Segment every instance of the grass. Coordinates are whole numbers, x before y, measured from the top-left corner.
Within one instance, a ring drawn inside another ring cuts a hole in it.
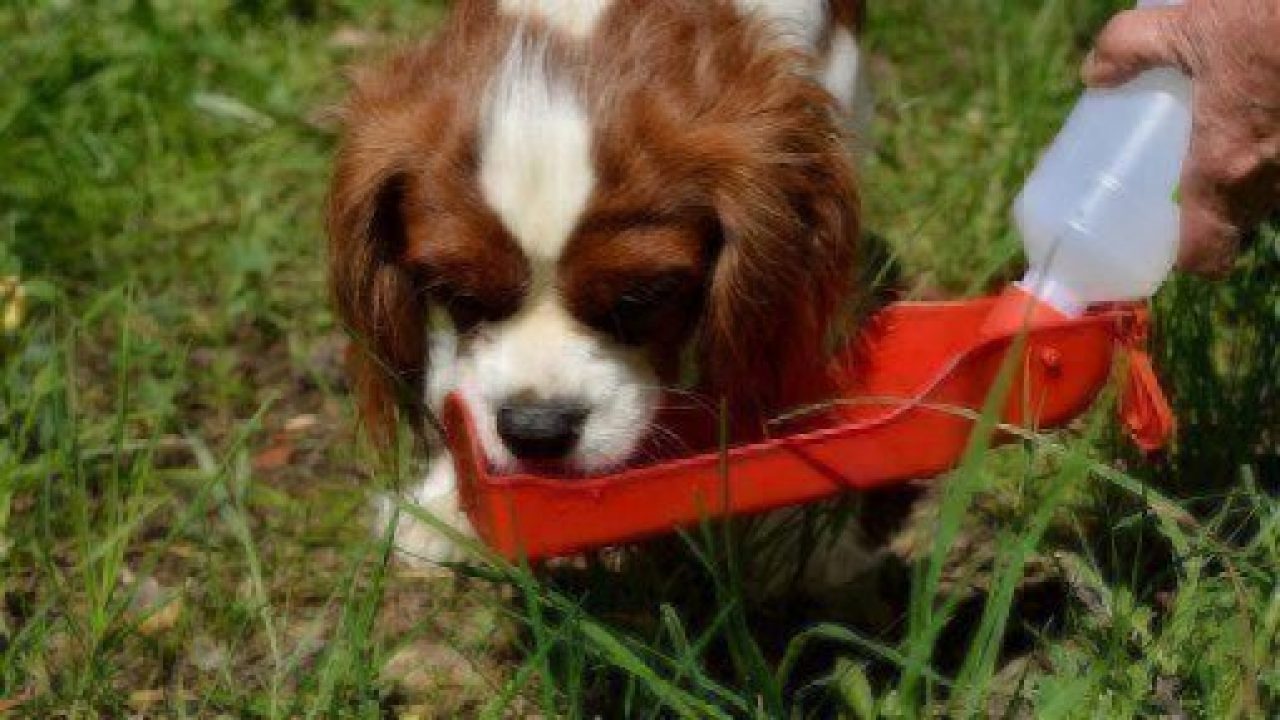
[[[95,3],[15,0],[0,7],[0,169],[0,596],[0,710],[16,717],[333,717],[364,716],[911,717],[936,714],[1065,717],[1274,715],[1280,707],[1280,500],[1280,238],[1267,232],[1229,283],[1176,280],[1157,300],[1156,351],[1183,426],[1175,449],[1151,463],[1124,448],[1102,409],[1071,432],[1032,435],[1003,451],[987,451],[981,437],[902,546],[901,598],[851,592],[844,609],[887,608],[877,623],[797,603],[753,599],[740,560],[772,547],[746,531],[699,528],[630,559],[626,573],[609,557],[541,576],[493,561],[427,573],[392,562],[384,533],[369,532],[368,494],[400,480],[383,474],[358,445],[338,365],[342,336],[324,302],[319,214],[333,134],[325,109],[341,96],[343,65],[431,25],[441,4],[422,0],[107,0]],[[1114,2],[873,2],[870,40],[879,90],[878,149],[864,180],[872,225],[889,239],[916,294],[977,294],[1017,273],[1018,251],[1005,209],[1078,90],[1074,68]],[[835,514],[844,517],[876,499],[860,498]]]

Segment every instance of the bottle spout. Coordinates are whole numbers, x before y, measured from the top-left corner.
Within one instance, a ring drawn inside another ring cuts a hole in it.
[[[1009,285],[998,298],[979,333],[985,339],[1001,336],[1015,335],[1034,327],[1063,321],[1080,314],[1065,312],[1029,289],[1025,281]]]

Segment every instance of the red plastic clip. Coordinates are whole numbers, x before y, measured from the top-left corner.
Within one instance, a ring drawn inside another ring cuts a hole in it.
[[[1121,341],[1124,345],[1127,365],[1127,375],[1124,381],[1119,408],[1121,419],[1129,436],[1138,448],[1147,453],[1159,451],[1167,446],[1176,429],[1175,415],[1162,389],[1147,348],[1149,333],[1149,317],[1145,310],[1125,319],[1121,332]]]

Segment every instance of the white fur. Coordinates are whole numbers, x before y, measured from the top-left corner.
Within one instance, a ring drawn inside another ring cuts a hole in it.
[[[498,469],[511,469],[515,460],[499,440],[493,424],[498,406],[512,398],[567,401],[583,404],[589,411],[580,440],[566,460],[575,468],[596,472],[626,460],[645,433],[657,405],[657,380],[641,350],[623,347],[581,326],[564,308],[555,294],[547,291],[512,318],[486,327],[464,339],[459,358],[459,387],[478,421],[480,440],[490,460]]]
[[[851,31],[840,26],[833,31],[830,46],[821,78],[824,86],[839,101],[841,109],[852,110],[861,78],[861,53],[858,44]]]
[[[586,206],[595,185],[595,174],[591,156],[592,134],[589,120],[572,88],[552,75],[546,57],[545,41],[519,32],[499,71],[488,96],[481,146],[480,183],[484,197],[532,260],[554,261],[559,255]]]
[[[831,26],[831,20],[825,0],[736,0],[737,5],[745,13],[756,15],[772,25],[784,40],[795,43],[814,53],[827,29],[831,27],[831,41],[825,57],[819,58],[821,65],[819,80],[838,102],[840,109],[851,117],[855,128],[861,133],[867,129],[867,123],[872,114],[869,86],[858,40],[851,29],[841,26]]]
[[[500,472],[515,469],[516,459],[498,436],[495,416],[500,405],[511,398],[559,399],[584,404],[590,411],[577,446],[566,459],[570,465],[587,472],[599,472],[628,459],[645,434],[658,405],[658,380],[640,350],[620,346],[581,326],[564,308],[555,292],[548,289],[510,319],[487,325],[461,338],[445,330],[432,335],[432,369],[427,381],[427,395],[437,412],[447,392],[459,391],[474,418],[477,438],[490,464]],[[448,454],[434,460],[424,483],[412,491],[408,499],[460,532],[470,533],[465,516],[459,511],[454,472]],[[410,516],[400,516],[395,544],[410,559],[426,562],[457,560],[458,548],[434,528]],[[380,517],[385,526],[395,505],[384,501]]]
[[[555,280],[557,262],[580,220],[595,187],[591,123],[570,86],[554,77],[547,63],[544,41],[521,29],[491,85],[487,99],[480,151],[480,183],[483,199],[493,209],[529,260],[533,277],[522,307],[511,318],[482,325],[464,336],[442,329],[431,336],[431,368],[424,393],[437,411],[448,392],[459,391],[473,416],[478,440],[490,464],[500,471],[515,469],[516,460],[497,433],[496,416],[503,403],[528,399],[579,403],[589,410],[580,439],[565,461],[577,469],[595,473],[628,459],[644,436],[658,404],[658,380],[642,351],[621,345],[581,324],[566,310]],[[458,510],[453,471],[446,456],[436,460],[425,482],[408,498],[459,530],[466,530],[465,518]],[[401,517],[396,536],[397,546],[410,557],[428,561],[452,560],[456,549],[428,525],[409,517]]]
[[[430,407],[437,410],[443,407],[446,398],[458,385],[458,372],[457,363],[459,338],[457,333],[444,310],[434,305],[429,310],[430,315],[429,326],[432,330],[428,338],[428,354],[430,370],[426,378],[426,399]]]
[[[451,538],[436,527],[401,509],[393,496],[383,495],[376,499],[373,533],[380,537],[394,517],[396,522],[393,538],[394,547],[409,561],[421,564],[434,564],[464,560],[462,548]],[[444,453],[432,460],[426,476],[422,484],[412,489],[404,499],[437,521],[450,527],[462,535],[472,535],[471,526],[460,506],[455,472],[451,455]]]
[[[520,17],[536,17],[547,23],[557,30],[579,38],[589,37],[598,23],[601,17],[611,4],[613,0],[501,0],[500,5],[503,12]]]
[[[833,30],[830,46],[824,59],[821,80],[824,86],[837,101],[853,133],[853,151],[860,161],[867,155],[871,147],[871,124],[874,114],[874,102],[866,68],[858,41],[848,28],[838,27]]]
[[[590,411],[579,444],[568,460],[580,469],[595,470],[618,462],[633,450],[655,407],[651,389],[656,380],[638,352],[624,349],[573,319],[563,305],[555,284],[556,265],[583,214],[595,187],[591,124],[572,88],[554,76],[547,63],[544,42],[520,31],[500,69],[488,100],[481,152],[480,178],[482,193],[526,255],[533,270],[533,283],[523,308],[512,318],[482,328],[459,345],[457,382],[482,424],[481,439],[493,463],[500,467],[514,466],[514,459],[488,427],[499,405],[514,398],[583,403]]]
[[[534,275],[524,306],[511,318],[482,326],[464,336],[442,328],[430,338],[431,368],[424,393],[438,412],[447,393],[459,391],[474,417],[479,442],[492,466],[501,471],[514,469],[516,460],[498,436],[496,425],[497,408],[511,399],[559,400],[583,404],[590,411],[580,439],[567,461],[586,472],[599,472],[628,459],[647,431],[658,402],[657,377],[641,351],[623,347],[577,322],[564,306],[556,285],[555,268],[596,187],[590,120],[571,86],[548,67],[545,37],[540,38],[521,28],[488,90],[480,153],[480,184],[483,197],[526,254]],[[825,0],[736,0],[745,11],[762,13],[787,40],[815,48],[827,21]],[[540,17],[555,29],[576,36],[588,35],[610,2],[606,0],[501,0],[501,9],[512,14]],[[409,493],[408,500],[460,532],[471,532],[459,505],[452,460],[446,452],[435,458],[423,483]],[[857,42],[847,30],[838,29],[823,68],[822,80],[847,109],[857,104],[862,88],[861,58]],[[395,543],[411,560],[434,562],[460,559],[459,547],[430,525],[402,513],[396,532]],[[396,505],[384,497],[378,515],[384,529]]]
[[[775,26],[784,37],[809,49],[815,48],[829,20],[829,15],[825,0],[736,0],[737,5],[747,14],[755,13]]]

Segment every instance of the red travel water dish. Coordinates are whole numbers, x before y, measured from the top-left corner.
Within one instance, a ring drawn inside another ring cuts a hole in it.
[[[821,500],[848,490],[869,490],[945,473],[960,460],[976,417],[991,393],[1007,356],[1013,375],[1003,407],[1002,422],[1035,430],[1061,426],[1086,411],[1117,367],[1126,367],[1120,404],[1123,423],[1141,448],[1152,451],[1164,445],[1173,430],[1173,418],[1146,353],[1147,311],[1138,305],[1112,305],[1069,320],[1013,288],[1002,297],[953,302],[903,302],[888,306],[871,319],[863,339],[835,362],[825,383],[840,400],[785,423],[772,423],[753,433],[734,432],[748,439],[723,446],[714,411],[694,408],[688,397],[671,396],[659,422],[673,433],[658,447],[680,444],[691,451],[607,475],[580,477],[533,474],[499,475],[491,473],[474,436],[471,416],[456,396],[447,403],[443,420],[456,465],[464,507],[482,540],[506,557],[538,560],[643,539],[716,517],[754,513]]]

